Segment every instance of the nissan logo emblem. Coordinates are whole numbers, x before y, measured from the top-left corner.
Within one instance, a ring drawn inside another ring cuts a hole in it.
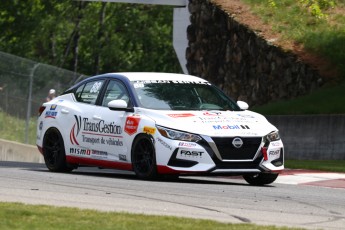
[[[241,138],[237,137],[233,139],[232,144],[235,148],[241,148],[243,144],[243,142]]]

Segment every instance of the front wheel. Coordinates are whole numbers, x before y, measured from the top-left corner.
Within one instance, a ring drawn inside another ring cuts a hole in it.
[[[157,170],[156,160],[155,153],[155,149],[152,141],[150,136],[145,134],[141,134],[134,141],[132,146],[131,157],[133,169],[138,178],[143,179],[149,180],[156,179],[158,175]]]
[[[274,182],[277,178],[279,174],[277,173],[260,173],[258,174],[251,174],[243,175],[244,180],[250,184],[250,185],[254,185],[258,186],[270,184]]]
[[[50,128],[46,133],[43,140],[43,154],[45,163],[48,169],[53,172],[68,172],[73,170],[73,168],[68,166],[66,162],[66,158],[64,144],[63,139],[59,131],[55,128]]]

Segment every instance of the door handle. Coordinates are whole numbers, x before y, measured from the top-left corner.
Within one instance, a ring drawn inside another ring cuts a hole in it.
[[[61,109],[61,113],[64,114],[68,114],[69,112],[69,111],[65,109]]]
[[[102,118],[100,116],[94,115],[93,118],[95,120],[101,120]]]

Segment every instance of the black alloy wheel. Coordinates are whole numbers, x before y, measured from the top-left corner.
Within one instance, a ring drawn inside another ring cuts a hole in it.
[[[133,169],[138,178],[143,179],[150,180],[157,179],[158,174],[157,173],[157,169],[155,153],[155,149],[152,141],[150,136],[145,134],[140,134],[135,140],[133,143],[131,154],[132,163]]]
[[[68,166],[66,162],[66,158],[64,144],[63,139],[59,131],[55,128],[50,128],[46,133],[43,140],[43,154],[45,162],[46,165],[49,170],[53,172],[68,172],[73,170],[73,168]]]

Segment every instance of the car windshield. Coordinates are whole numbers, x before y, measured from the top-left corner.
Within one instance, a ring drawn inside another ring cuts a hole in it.
[[[196,82],[174,81],[158,80],[160,81],[133,81],[132,83],[140,103],[140,106],[144,108],[160,110],[224,110],[239,111],[240,109],[235,102],[231,100],[220,90],[214,86],[206,82]]]

